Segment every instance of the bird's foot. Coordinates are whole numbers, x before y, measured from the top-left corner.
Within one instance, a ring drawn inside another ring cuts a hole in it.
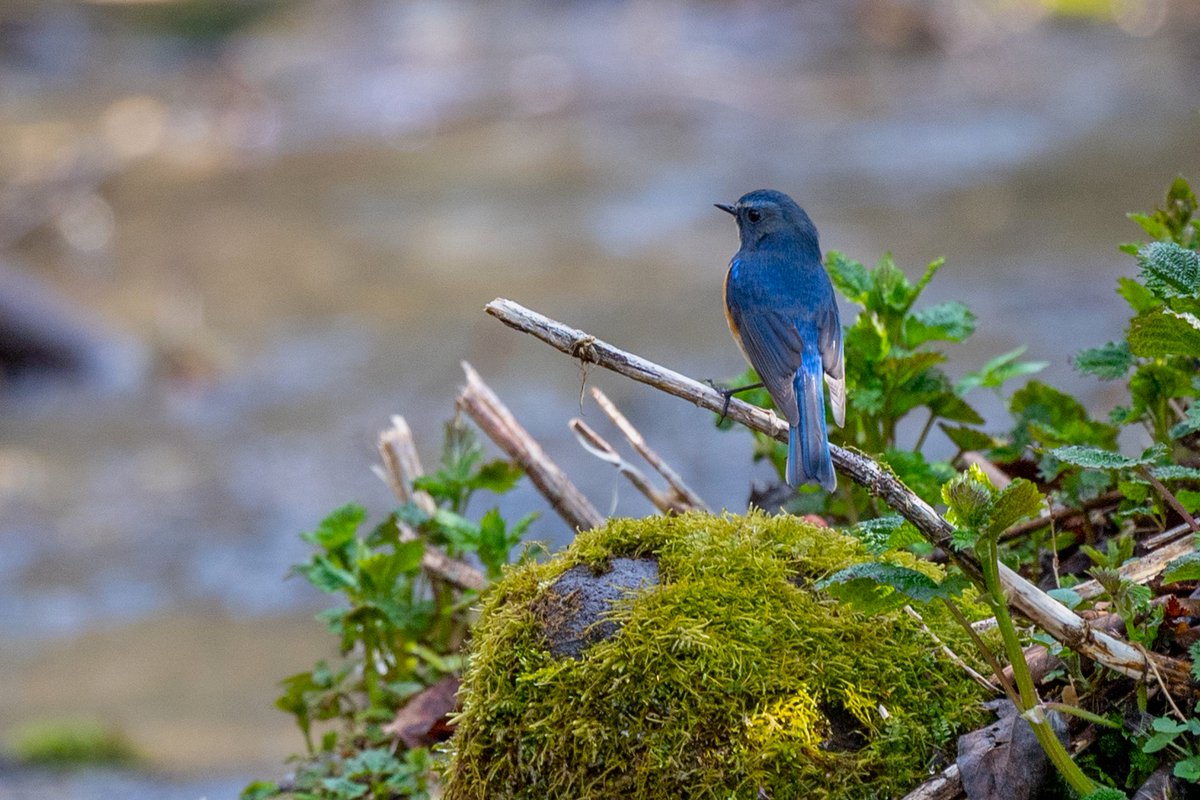
[[[764,384],[760,382],[736,388],[724,388],[710,378],[704,380],[708,385],[722,395],[723,401],[722,409],[719,416],[718,424],[724,422],[727,416],[731,401],[733,395],[756,388],[763,388]]]

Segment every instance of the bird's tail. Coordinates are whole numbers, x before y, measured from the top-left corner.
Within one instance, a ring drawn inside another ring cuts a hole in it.
[[[819,483],[828,493],[836,489],[836,478],[831,459],[828,442],[824,398],[823,368],[820,356],[817,352],[806,348],[802,360],[802,364],[794,379],[794,387],[799,409],[799,424],[790,428],[786,478],[788,485],[795,487],[805,483]]]

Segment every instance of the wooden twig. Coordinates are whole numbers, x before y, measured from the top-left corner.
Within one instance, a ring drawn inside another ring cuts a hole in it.
[[[1189,512],[1185,509],[1177,498],[1152,472],[1148,466],[1141,466],[1138,471],[1153,487],[1167,503],[1181,517],[1194,533],[1200,534],[1200,525]]]
[[[411,430],[403,416],[392,416],[392,427],[380,433],[378,447],[383,463],[382,468],[377,465],[372,469],[392,490],[401,503],[413,502],[426,513],[432,515],[436,510],[436,503],[428,493],[413,488],[412,481],[424,474],[417,453]],[[452,558],[427,541],[421,564],[428,572],[462,589],[481,591],[490,584],[484,574],[465,562]],[[410,526],[399,522],[401,541],[412,541],[421,537]]]
[[[994,685],[989,680],[968,664],[937,636],[926,624],[922,616],[909,605],[905,605],[902,610],[916,621],[924,633],[941,649],[944,654],[973,680],[989,692],[996,695],[1001,694],[1001,689]]]
[[[1195,545],[1189,536],[1166,545],[1144,556],[1129,561],[1118,569],[1119,576],[1135,583],[1146,583],[1161,573],[1170,562],[1195,550]],[[1098,581],[1090,580],[1070,588],[1083,599],[1087,600],[1101,595],[1104,591]],[[1186,531],[1188,526],[1184,525],[1180,529]]]
[[[575,418],[568,423],[581,445],[589,452],[614,467],[633,484],[636,489],[649,499],[660,512],[669,513],[689,510],[688,506],[679,504],[673,494],[656,489],[641,471],[621,457],[611,445],[579,418]]]
[[[1146,659],[1152,658],[1172,691],[1192,695],[1188,663],[1154,653],[1146,655],[1116,637],[1091,629],[1084,620],[1001,563],[999,576],[1013,608],[1040,626],[1061,643],[1115,671],[1142,680],[1153,678]],[[487,312],[516,330],[528,333],[581,361],[596,364],[659,389],[719,414],[726,399],[715,389],[648,360],[622,350],[580,330],[564,325],[507,299],[496,299],[486,306]],[[970,554],[957,552],[952,544],[953,526],[907,487],[893,473],[859,451],[830,444],[831,458],[841,472],[874,494],[912,523],[930,543],[953,555],[965,572],[979,578],[980,566]],[[728,404],[728,418],[782,441],[787,435],[787,426],[772,413],[735,399]]]
[[[426,514],[433,514],[436,510],[436,502],[426,491],[414,489],[414,481],[425,474],[418,455],[411,429],[404,417],[396,415],[391,418],[392,427],[381,431],[378,442],[378,449],[384,464],[383,468],[376,467],[375,471],[390,487],[401,503],[412,502]]]
[[[901,800],[956,800],[963,795],[963,787],[960,773],[957,764],[952,764],[946,770],[924,782],[910,793],[904,796]]]
[[[522,467],[530,479],[560,516],[575,530],[587,530],[603,524],[604,518],[521,425],[468,363],[462,362],[467,381],[456,402],[494,442]]]
[[[1116,489],[1085,501],[1080,507],[1071,507],[1059,505],[1054,506],[1049,512],[1044,512],[1039,516],[1013,526],[1006,530],[1001,536],[1001,541],[1006,541],[1023,535],[1039,529],[1048,525],[1053,521],[1058,522],[1086,514],[1091,510],[1118,504],[1124,495]]]
[[[707,511],[709,507],[683,480],[681,476],[662,459],[647,443],[642,435],[629,421],[609,398],[597,387],[593,387],[590,392],[604,412],[625,437],[633,449],[662,476],[678,499],[678,506]]]

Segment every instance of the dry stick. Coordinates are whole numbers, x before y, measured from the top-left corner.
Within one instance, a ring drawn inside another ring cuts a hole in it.
[[[402,503],[413,502],[427,514],[436,512],[436,504],[428,493],[413,489],[412,481],[424,474],[417,453],[411,430],[403,416],[392,416],[392,427],[380,433],[378,448],[385,466],[372,468],[390,488]],[[484,574],[467,563],[453,558],[426,542],[421,564],[427,571],[460,588],[481,591],[490,584]],[[399,523],[401,541],[411,541],[420,538],[410,526]]]
[[[1147,660],[1152,659],[1173,692],[1192,695],[1188,663],[1153,653],[1145,655],[1121,639],[1091,629],[1085,621],[1003,564],[999,565],[1000,578],[1013,607],[1063,644],[1115,671],[1143,681],[1152,678]],[[528,333],[582,361],[596,364],[689,401],[718,414],[726,400],[717,390],[530,310],[510,300],[496,299],[486,306],[487,312],[517,330]],[[965,572],[979,579],[981,566],[970,554],[956,552],[950,539],[955,528],[910,490],[895,475],[861,452],[830,444],[832,461],[843,473],[873,493],[913,524],[934,545],[953,555]],[[730,402],[727,417],[781,441],[787,436],[787,426],[772,413],[735,399]]]
[[[649,447],[642,435],[617,408],[613,402],[597,387],[592,387],[591,394],[604,412],[625,437],[633,449],[647,461],[665,480],[682,503],[691,508],[708,511],[709,507],[693,490],[689,488],[678,473],[672,468],[653,450]]]
[[[942,651],[950,660],[958,666],[973,680],[992,694],[1001,694],[1001,689],[994,685],[976,670],[969,665],[948,646],[928,627],[919,613],[909,605],[905,605],[902,610],[916,621],[922,630]]]
[[[462,362],[467,381],[456,402],[492,440],[522,467],[531,480],[560,516],[574,529],[585,530],[597,527],[603,523],[604,518],[521,425],[468,363]]]
[[[613,466],[633,484],[635,488],[648,498],[657,509],[664,513],[679,512],[689,510],[687,506],[678,503],[673,493],[664,492],[654,487],[641,471],[621,457],[610,444],[580,419],[576,418],[567,423],[582,446],[589,452],[601,460]]]
[[[1055,506],[1048,512],[1030,520],[1015,525],[1006,530],[1001,536],[1001,541],[1006,541],[1037,530],[1050,524],[1071,517],[1081,516],[1094,509],[1117,504],[1124,497],[1118,490],[1114,490],[1085,501],[1079,507]]]
[[[1139,470],[1140,474],[1148,481],[1163,498],[1182,518],[1194,533],[1200,534],[1200,526],[1190,513],[1185,509],[1175,495],[1158,479],[1152,473],[1148,467],[1142,466]]]
[[[1196,549],[1191,537],[1178,540],[1162,547],[1142,557],[1131,560],[1117,569],[1120,576],[1135,583],[1146,583],[1161,573],[1170,562]],[[1104,592],[1098,581],[1091,580],[1070,588],[1084,600],[1091,599],[1100,595]],[[1172,530],[1183,532],[1188,530],[1186,524]]]
[[[946,770],[923,783],[900,800],[955,800],[963,795],[963,787],[960,773],[957,764],[952,764]]]

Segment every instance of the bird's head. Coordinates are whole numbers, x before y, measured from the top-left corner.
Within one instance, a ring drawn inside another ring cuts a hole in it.
[[[798,238],[801,244],[810,244],[818,249],[816,228],[805,211],[787,195],[779,191],[762,189],[745,194],[733,205],[715,204],[716,207],[734,216],[737,221],[742,247],[754,247],[772,234],[777,234],[776,238]]]

